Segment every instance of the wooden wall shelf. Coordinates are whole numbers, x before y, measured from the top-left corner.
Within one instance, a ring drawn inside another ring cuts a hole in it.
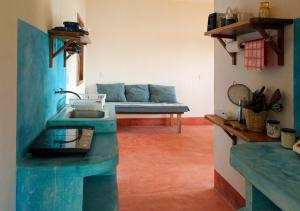
[[[239,22],[229,25],[212,30],[205,33],[205,36],[210,36],[217,39],[226,50],[226,42],[222,39],[229,39],[236,40],[237,36],[245,34],[254,32],[258,32],[262,37],[269,41],[270,47],[274,50],[277,55],[278,59],[278,65],[284,65],[284,27],[287,25],[293,24],[293,19],[288,19],[266,18],[252,18],[246,21]],[[274,40],[269,40],[269,36],[266,30],[276,30],[278,34],[278,39],[276,43]],[[228,52],[232,59],[232,64],[236,66],[236,53],[230,53]]]
[[[70,46],[74,43],[79,44],[80,46],[80,55],[82,51],[83,53],[83,46],[87,44],[88,43],[83,43],[80,41],[81,39],[85,34],[84,32],[66,32],[60,31],[50,30],[48,31],[49,35],[49,42],[50,40],[49,50],[50,56],[49,54],[50,60],[50,68],[54,67],[53,66],[53,62],[54,58],[62,52],[64,52],[64,65],[66,68],[66,61],[71,57],[72,53],[71,51],[70,53]],[[59,39],[63,41],[64,43],[64,45],[56,51],[54,53],[54,41],[55,39]]]
[[[224,123],[225,120],[222,118],[216,115],[205,115],[205,118],[214,124],[218,125],[220,127],[228,134],[232,141],[233,145],[236,145],[237,143],[237,138],[243,139],[244,141],[249,142],[275,142],[280,140],[278,139],[274,139],[267,136],[263,133],[259,133],[247,131],[242,131],[235,129],[232,127],[225,124]]]

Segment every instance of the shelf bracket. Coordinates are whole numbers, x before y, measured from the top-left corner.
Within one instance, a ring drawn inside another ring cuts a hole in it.
[[[49,38],[49,65],[51,69],[53,66],[53,58],[52,60],[53,56],[53,49],[54,39],[51,35]]]
[[[53,54],[53,58],[54,58],[68,47],[74,42],[77,40],[75,39],[71,39],[67,41],[64,45],[65,46],[63,46],[59,49]]]
[[[237,136],[233,135],[226,130],[224,128],[223,130],[229,137],[232,141],[232,145],[237,145]]]
[[[66,67],[67,61],[67,53],[68,52],[64,51],[64,67]],[[66,43],[67,42],[64,42],[64,46]]]
[[[63,43],[65,44],[54,53],[54,46],[53,48],[54,43],[54,39],[51,35],[50,37],[50,43],[49,47],[50,59],[50,68],[54,67],[53,66],[53,62],[54,58],[58,55],[63,51],[64,51],[64,67],[66,67],[66,61],[68,58],[65,51],[67,47],[69,47],[72,43],[76,41],[78,39],[71,39],[66,42]]]
[[[66,55],[66,60],[68,60],[73,54],[68,53],[67,57]]]
[[[237,53],[232,53],[228,52],[226,48],[226,44],[224,40],[222,38],[218,37],[217,38],[217,39],[229,55],[231,56],[232,60],[232,65],[236,65],[237,63],[236,61]],[[237,39],[232,37],[231,39],[235,40]]]
[[[277,44],[272,40],[269,39],[270,37],[266,31],[265,30],[265,29],[260,28],[256,28],[256,29],[264,39],[269,40],[268,42],[273,51],[277,54],[278,60],[278,65],[283,66],[284,64],[284,27],[279,27],[281,28],[277,29],[278,36],[278,40]]]

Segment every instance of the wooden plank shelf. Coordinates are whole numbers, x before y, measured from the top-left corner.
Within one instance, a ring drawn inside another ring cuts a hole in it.
[[[262,133],[258,133],[254,132],[237,130],[230,126],[225,124],[225,120],[222,118],[216,115],[205,115],[205,118],[214,124],[219,126],[220,127],[229,135],[232,140],[233,145],[236,145],[237,143],[237,138],[243,139],[244,141],[249,142],[275,142],[280,140],[278,139],[271,138]]]
[[[56,38],[58,38],[65,41],[69,41],[68,40],[73,38],[74,39],[78,39],[78,40],[83,36],[86,34],[83,32],[70,32],[62,31],[50,30],[48,31],[49,35],[50,35]]]
[[[83,53],[83,46],[87,44],[80,41],[83,36],[87,34],[83,32],[68,32],[62,31],[50,30],[48,31],[49,35],[49,40],[50,44],[49,46],[50,68],[54,67],[53,66],[53,62],[54,58],[62,52],[64,52],[64,65],[66,68],[66,61],[71,57],[72,53],[70,46],[75,43],[75,44],[79,44],[80,48],[80,55],[82,51]],[[64,45],[56,51],[54,53],[54,41],[55,39],[59,39],[63,41],[64,43]]]
[[[204,36],[210,36],[217,39],[226,50],[226,44],[223,39],[229,39],[236,40],[238,36],[254,32],[258,32],[263,38],[269,42],[270,47],[274,50],[278,57],[278,65],[284,65],[284,27],[287,25],[293,24],[293,19],[288,19],[266,18],[251,18],[251,19],[244,21],[239,22],[205,32]],[[277,42],[271,39],[266,30],[276,30],[278,34],[278,38]],[[232,59],[232,64],[236,66],[236,53],[228,53]]]

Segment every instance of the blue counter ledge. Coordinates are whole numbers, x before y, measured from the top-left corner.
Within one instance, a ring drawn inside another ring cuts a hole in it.
[[[246,192],[246,206],[243,210],[278,210],[293,211],[300,210],[300,156],[295,153],[291,150],[286,149],[281,146],[280,143],[257,143],[253,144],[243,144],[232,147],[231,152],[230,162],[233,167],[245,177],[247,189]]]
[[[84,156],[79,155],[54,158],[33,158],[29,153],[18,165],[18,169],[33,169],[36,171],[53,171],[54,168],[56,173],[63,172],[69,172],[76,171],[76,174],[80,174],[84,176],[90,176],[88,175],[103,171],[100,169],[107,166],[114,167],[118,164],[118,144],[117,137],[116,133],[99,133],[94,135],[91,150]]]

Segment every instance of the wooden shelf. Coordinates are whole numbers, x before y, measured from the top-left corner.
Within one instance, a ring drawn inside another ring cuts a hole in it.
[[[262,37],[269,41],[270,47],[274,50],[278,57],[278,65],[284,65],[284,27],[287,25],[293,24],[293,19],[287,19],[265,18],[252,18],[246,21],[239,22],[229,25],[212,30],[205,33],[205,36],[210,36],[218,39],[218,40],[226,50],[226,44],[223,39],[231,39],[236,40],[237,36],[245,34],[254,32],[258,32]],[[276,43],[274,40],[269,40],[270,38],[266,30],[276,30],[278,33],[278,39]],[[232,64],[236,66],[236,53],[228,53],[232,58]]]
[[[229,135],[233,142],[233,145],[236,145],[237,141],[237,138],[243,139],[244,141],[249,142],[275,142],[280,140],[278,139],[274,139],[267,136],[263,133],[259,133],[247,131],[242,131],[235,129],[232,127],[225,124],[224,125],[225,120],[222,118],[216,115],[205,115],[205,118],[214,124],[218,125],[220,127]]]
[[[245,21],[239,22],[222,27],[206,32],[205,35],[208,36],[224,38],[236,38],[236,35],[237,36],[249,33],[256,32],[258,28],[263,29],[272,29],[276,30],[286,25],[293,24],[293,19],[285,19],[265,18],[252,18],[250,19]]]
[[[85,34],[84,32],[68,32],[52,30],[50,30],[48,31],[49,35],[49,42],[50,40],[49,50],[50,56],[49,54],[50,60],[50,68],[54,67],[53,66],[53,62],[54,58],[62,52],[64,52],[64,65],[66,68],[66,61],[70,58],[72,54],[68,52],[68,51],[73,43],[79,44],[80,46],[80,52],[84,51],[83,50],[83,46],[87,44],[80,41],[81,39]],[[59,39],[63,41],[64,41],[64,45],[56,51],[54,53],[54,41],[55,39]]]
[[[85,35],[85,33],[83,32],[67,32],[63,31],[49,30],[48,32],[50,36],[54,36],[52,37],[60,39],[66,41],[67,41],[71,39],[76,39],[80,40],[81,37]]]

